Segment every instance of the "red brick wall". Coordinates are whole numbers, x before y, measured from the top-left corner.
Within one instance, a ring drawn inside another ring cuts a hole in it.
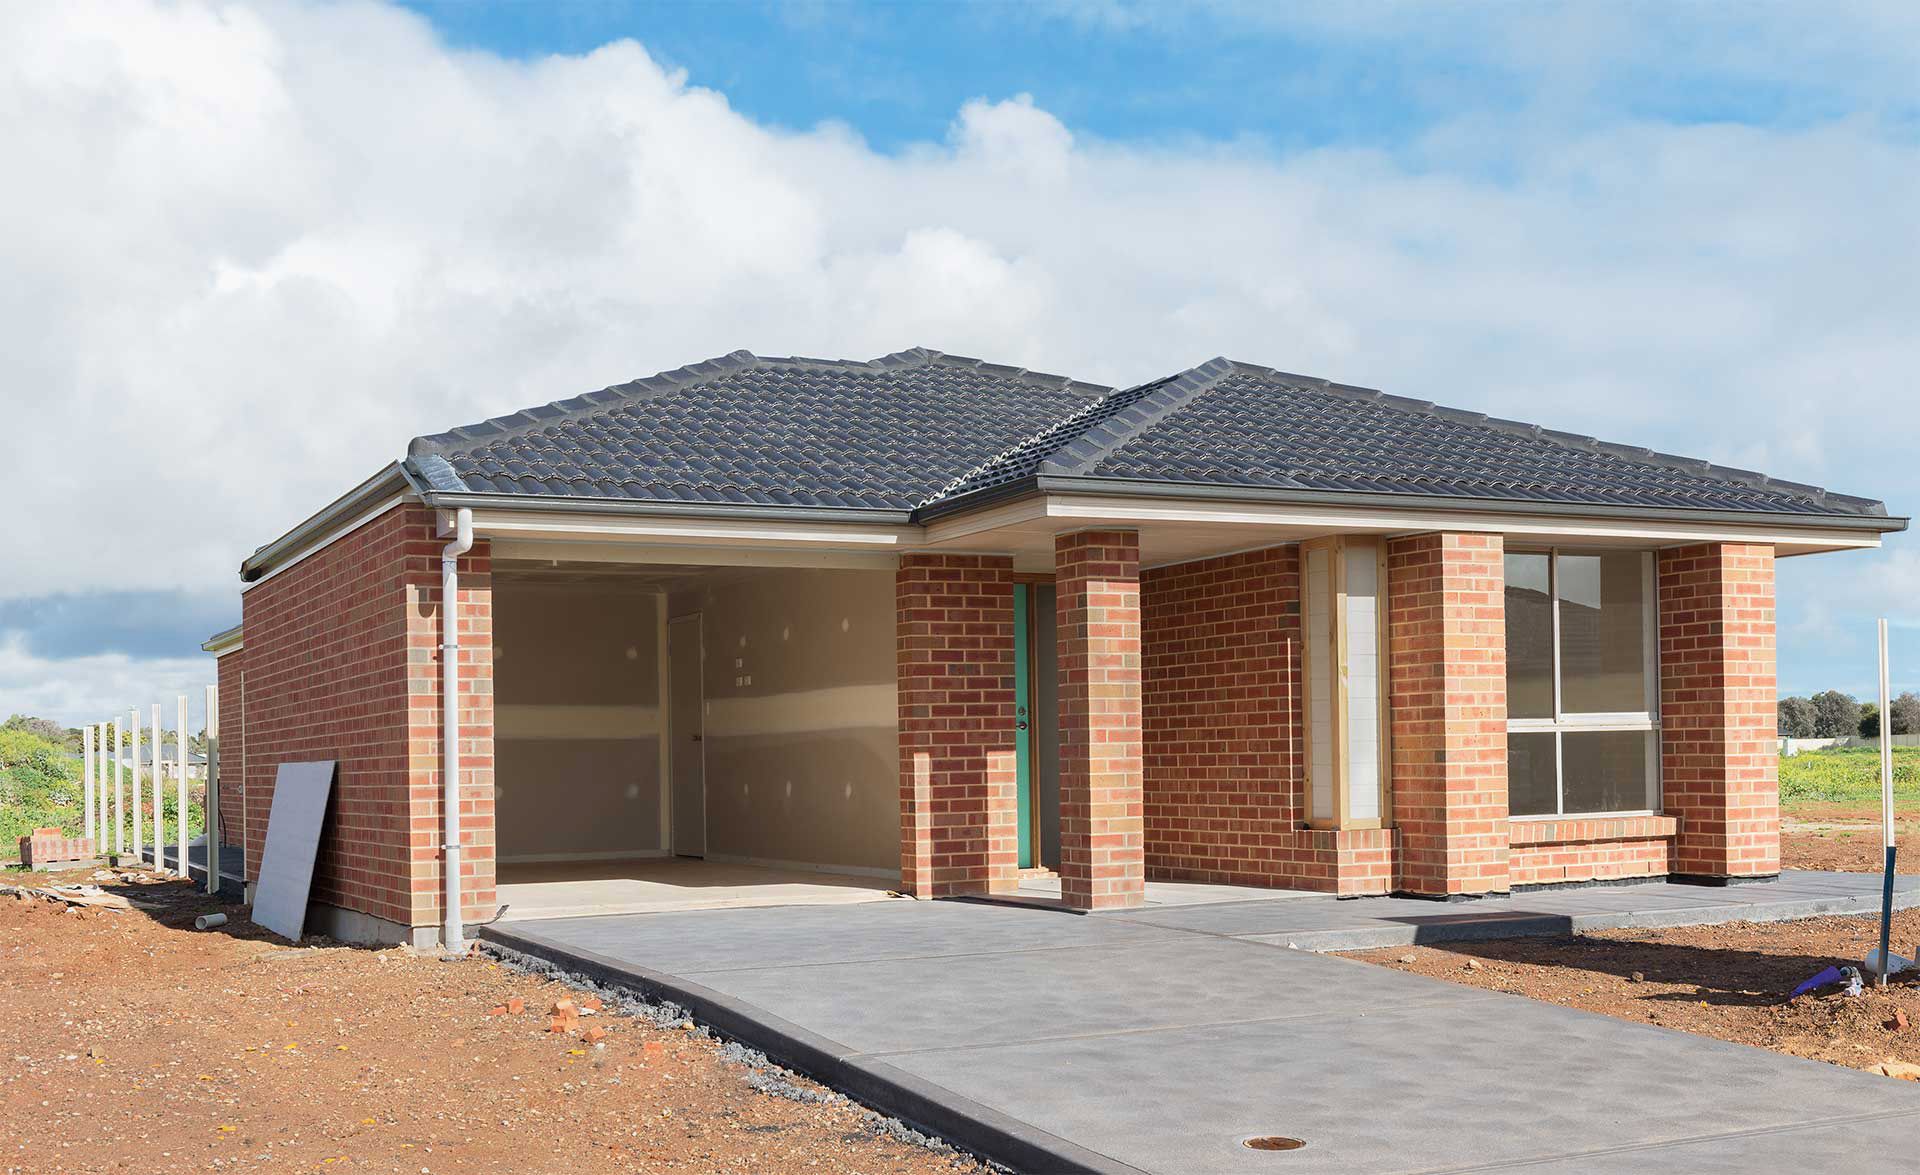
[[[330,827],[317,860],[313,899],[408,926],[433,926],[439,913],[438,553],[432,510],[399,505],[244,593],[243,634],[246,677],[244,720],[247,861],[256,867],[265,836],[277,767],[284,762],[331,759],[339,762]],[[463,800],[472,817],[462,834],[474,883],[467,905],[476,917],[493,909],[490,566],[485,543],[462,560],[464,676],[473,683],[473,704],[463,715],[467,772]]]
[[[1667,875],[1676,821],[1667,815],[1556,820],[1514,820],[1510,827],[1510,877],[1514,886]]]
[[[1070,907],[1092,909],[1137,905],[1144,897],[1144,877],[1141,618],[1138,534],[1131,531],[1086,531],[1056,537],[1055,574],[1059,692],[1060,871],[1063,897]]]
[[[223,653],[216,661],[219,732],[219,817],[223,844],[243,844],[245,837],[245,778],[243,678],[244,672],[244,648]],[[242,859],[242,875],[249,880],[255,876],[248,859]],[[223,860],[222,873],[233,867]]]
[[[1509,886],[1503,540],[1499,535],[1432,533],[1389,541],[1388,566],[1392,804],[1398,835],[1397,887],[1410,892],[1440,895],[1503,891]]]
[[[1150,878],[1245,885],[1296,886],[1332,880],[1319,853],[1296,844],[1303,792],[1299,681],[1300,571],[1298,546],[1284,546],[1147,570],[1141,578],[1145,861]]]
[[[1700,876],[1761,876],[1779,871],[1774,589],[1774,551],[1769,545],[1704,544],[1660,552],[1658,561],[1664,809],[1680,821],[1672,871]]]
[[[1006,556],[911,554],[903,555],[896,578],[902,890],[924,897],[1011,889],[1017,882],[1017,812],[1015,746],[1014,620],[1011,559]]]

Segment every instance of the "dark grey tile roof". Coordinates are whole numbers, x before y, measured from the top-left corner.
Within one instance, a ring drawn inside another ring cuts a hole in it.
[[[951,481],[1013,444],[1106,394],[1109,388],[917,348],[868,362],[759,357],[743,352],[415,441],[409,450],[415,472],[438,491],[909,511]]]
[[[1884,516],[1881,503],[1683,458],[1260,367],[1217,359],[1176,376],[1119,391],[1019,445],[946,487],[946,499],[1042,476],[1294,490],[1508,500],[1527,502],[1794,514]]]
[[[1038,477],[1280,490],[1808,515],[1885,516],[1880,503],[1678,457],[1221,359],[1148,384],[1117,390],[916,349],[869,362],[760,358],[744,352],[412,442],[410,465],[433,491],[909,511],[1028,484]]]

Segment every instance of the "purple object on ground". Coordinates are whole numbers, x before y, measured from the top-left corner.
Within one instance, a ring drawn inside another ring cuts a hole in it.
[[[1792,999],[1818,988],[1839,982],[1845,977],[1837,966],[1830,966],[1797,986],[1788,998]]]

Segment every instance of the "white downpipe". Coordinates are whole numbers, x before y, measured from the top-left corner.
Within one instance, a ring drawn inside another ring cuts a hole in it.
[[[442,945],[445,952],[461,953],[465,948],[461,906],[459,788],[459,696],[458,559],[473,547],[473,519],[470,507],[455,510],[455,538],[444,547],[441,558],[442,585],[441,602],[443,802],[444,820],[443,864],[445,885]]]

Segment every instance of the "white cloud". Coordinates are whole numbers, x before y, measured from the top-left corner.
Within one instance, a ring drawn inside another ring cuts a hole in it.
[[[17,633],[0,637],[0,711],[50,717],[75,726],[117,719],[126,722],[131,708],[138,708],[143,726],[150,721],[151,705],[160,704],[163,730],[175,728],[178,696],[188,697],[189,728],[199,731],[205,724],[205,686],[214,682],[214,666],[211,656],[135,659],[120,653],[56,659],[35,656]]]
[[[106,588],[232,590],[238,560],[429,432],[733,350],[868,357],[917,343],[1109,382],[1149,378],[1220,353],[1750,466],[1913,505],[1920,236],[1911,227],[1920,148],[1868,117],[1810,122],[1797,129],[1631,122],[1570,130],[1526,116],[1461,118],[1397,154],[1329,149],[1278,157],[1251,145],[1134,146],[1086,139],[1025,97],[966,103],[945,142],[880,155],[839,126],[792,134],[761,127],[625,41],[584,56],[517,62],[445,48],[415,16],[377,5],[73,3],[0,6],[0,141],[13,165],[0,194],[0,394],[11,426],[0,438],[3,598]],[[1745,71],[1760,64],[1743,40],[1727,49]]]

